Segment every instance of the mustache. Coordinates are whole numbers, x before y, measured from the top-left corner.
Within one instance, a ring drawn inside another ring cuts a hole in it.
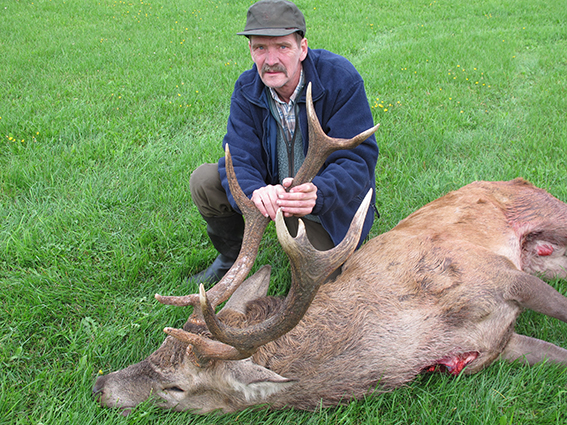
[[[281,65],[277,64],[277,65],[270,66],[268,65],[264,65],[262,68],[262,75],[266,73],[267,72],[283,72],[287,78],[287,71],[285,67]]]

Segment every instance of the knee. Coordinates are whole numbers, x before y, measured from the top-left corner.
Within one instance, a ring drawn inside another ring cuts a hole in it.
[[[196,169],[191,175],[190,180],[190,186],[191,196],[201,215],[205,217],[209,217],[229,215],[234,213],[221,182],[217,164],[203,164]]]
[[[222,187],[218,170],[217,164],[205,163],[194,170],[190,177],[190,189],[193,200],[196,204],[199,204],[198,200],[206,196],[210,191],[212,187],[218,188],[218,186]]]

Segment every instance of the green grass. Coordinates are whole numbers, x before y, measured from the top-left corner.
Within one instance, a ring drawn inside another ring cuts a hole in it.
[[[0,217],[0,424],[298,423],[317,424],[470,424],[565,423],[567,377],[564,369],[546,365],[530,368],[500,363],[472,377],[423,376],[404,388],[344,406],[312,413],[296,411],[247,411],[234,415],[202,417],[163,411],[145,403],[127,418],[93,403],[89,392],[100,369],[104,374],[141,360],[161,344],[164,326],[181,326],[190,311],[161,305],[152,298],[154,293],[182,295],[197,289],[183,284],[183,278],[210,264],[215,255],[189,193],[189,175],[199,164],[218,160],[233,84],[240,73],[251,66],[246,40],[233,35],[243,28],[246,9],[253,1],[116,1],[8,0],[0,4]],[[382,123],[377,138],[381,151],[377,167],[378,204],[382,217],[371,230],[374,235],[386,231],[421,205],[474,180],[502,180],[522,176],[567,202],[567,81],[567,11],[563,1],[485,1],[297,1],[307,17],[309,46],[328,49],[349,58],[362,74],[376,122]],[[528,311],[519,319],[518,331],[566,346],[567,325]],[[289,269],[271,227],[263,242],[257,264],[273,263],[276,268],[271,292],[283,294],[289,283]],[[552,284],[564,293],[564,281]]]

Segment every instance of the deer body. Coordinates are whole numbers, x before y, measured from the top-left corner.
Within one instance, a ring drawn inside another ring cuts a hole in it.
[[[430,203],[399,223],[394,229],[371,240],[349,258],[336,280],[322,285],[300,323],[285,335],[260,347],[250,359],[218,361],[212,368],[201,370],[207,391],[187,406],[165,391],[166,407],[204,412],[217,409],[227,412],[267,403],[273,408],[293,407],[310,410],[359,398],[377,389],[392,389],[412,380],[418,374],[439,366],[456,375],[466,365],[465,373],[474,373],[487,366],[500,356],[507,358],[507,348],[511,339],[515,342],[514,324],[523,307],[535,305],[545,314],[550,307],[561,320],[566,320],[567,304],[565,298],[529,272],[564,278],[566,274],[567,206],[545,192],[518,179],[511,182],[476,182]],[[195,372],[201,369],[191,363],[186,354],[187,345],[169,336],[162,347],[147,360],[145,377],[161,374],[160,378],[146,385],[144,400],[153,387],[154,394],[163,397],[163,388],[173,385],[185,388],[195,385]],[[281,301],[261,297],[249,302],[249,317],[229,308],[219,317],[236,326],[262,321],[281,305]],[[534,346],[536,361],[547,357],[554,361],[567,362],[567,354],[563,349],[545,344],[544,351]],[[523,301],[522,294],[535,286],[552,295],[548,299]],[[259,367],[240,384],[238,369],[250,369],[251,364]],[[129,381],[132,377],[124,377],[123,387],[144,387]],[[267,376],[256,379],[266,370],[275,374]],[[185,395],[185,391],[173,391],[174,396]],[[542,245],[554,248],[545,250],[539,255]]]
[[[567,349],[514,333],[516,317],[527,308],[567,322],[567,299],[538,277],[567,278],[567,205],[520,178],[509,182],[474,182],[415,211],[390,231],[375,237],[351,255],[356,246],[370,197],[365,198],[344,241],[332,251],[314,252],[301,228],[296,238],[291,240],[280,213],[276,222],[278,237],[291,261],[292,287],[285,300],[265,296],[269,283],[269,267],[265,267],[245,281],[255,254],[244,247],[249,239],[257,242],[263,230],[254,230],[257,223],[265,224],[235,185],[230,188],[247,218],[247,233],[239,259],[223,280],[206,293],[181,297],[157,297],[160,302],[175,305],[194,305],[194,312],[182,329],[164,329],[169,335],[160,348],[144,361],[97,379],[93,391],[103,405],[121,408],[126,411],[152,396],[162,407],[204,413],[216,410],[230,412],[265,403],[275,409],[290,407],[309,410],[335,405],[379,391],[396,388],[426,371],[443,370],[452,374],[475,373],[500,358],[533,364],[545,359],[567,365]],[[343,263],[341,274],[333,281],[325,282],[326,277]],[[228,299],[217,317],[213,308]],[[322,137],[322,146],[335,143]],[[227,172],[232,161],[227,153]],[[316,173],[320,163],[309,174]]]

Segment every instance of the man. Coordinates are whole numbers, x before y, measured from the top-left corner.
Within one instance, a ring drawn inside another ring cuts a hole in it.
[[[379,149],[373,135],[355,149],[338,151],[330,155],[319,173],[312,181],[287,191],[307,152],[308,136],[304,88],[311,82],[315,110],[324,131],[331,137],[350,138],[374,125],[361,77],[352,65],[344,58],[324,50],[310,50],[305,36],[306,28],[304,16],[292,2],[284,0],[261,0],[249,7],[245,30],[237,34],[247,36],[254,66],[239,77],[232,96],[229,120],[223,144],[229,143],[236,175],[244,192],[265,216],[275,220],[277,210],[281,207],[292,236],[297,232],[298,217],[303,218],[310,241],[319,250],[331,249],[342,240],[359,205],[368,190],[375,187],[374,171]],[[207,224],[207,232],[219,255],[209,268],[190,278],[198,283],[215,283],[222,278],[237,258],[241,245],[244,223],[229,189],[223,156],[217,164],[204,164],[192,174],[190,184],[193,199]],[[368,234],[373,222],[375,209],[371,208],[366,218],[359,245]]]

